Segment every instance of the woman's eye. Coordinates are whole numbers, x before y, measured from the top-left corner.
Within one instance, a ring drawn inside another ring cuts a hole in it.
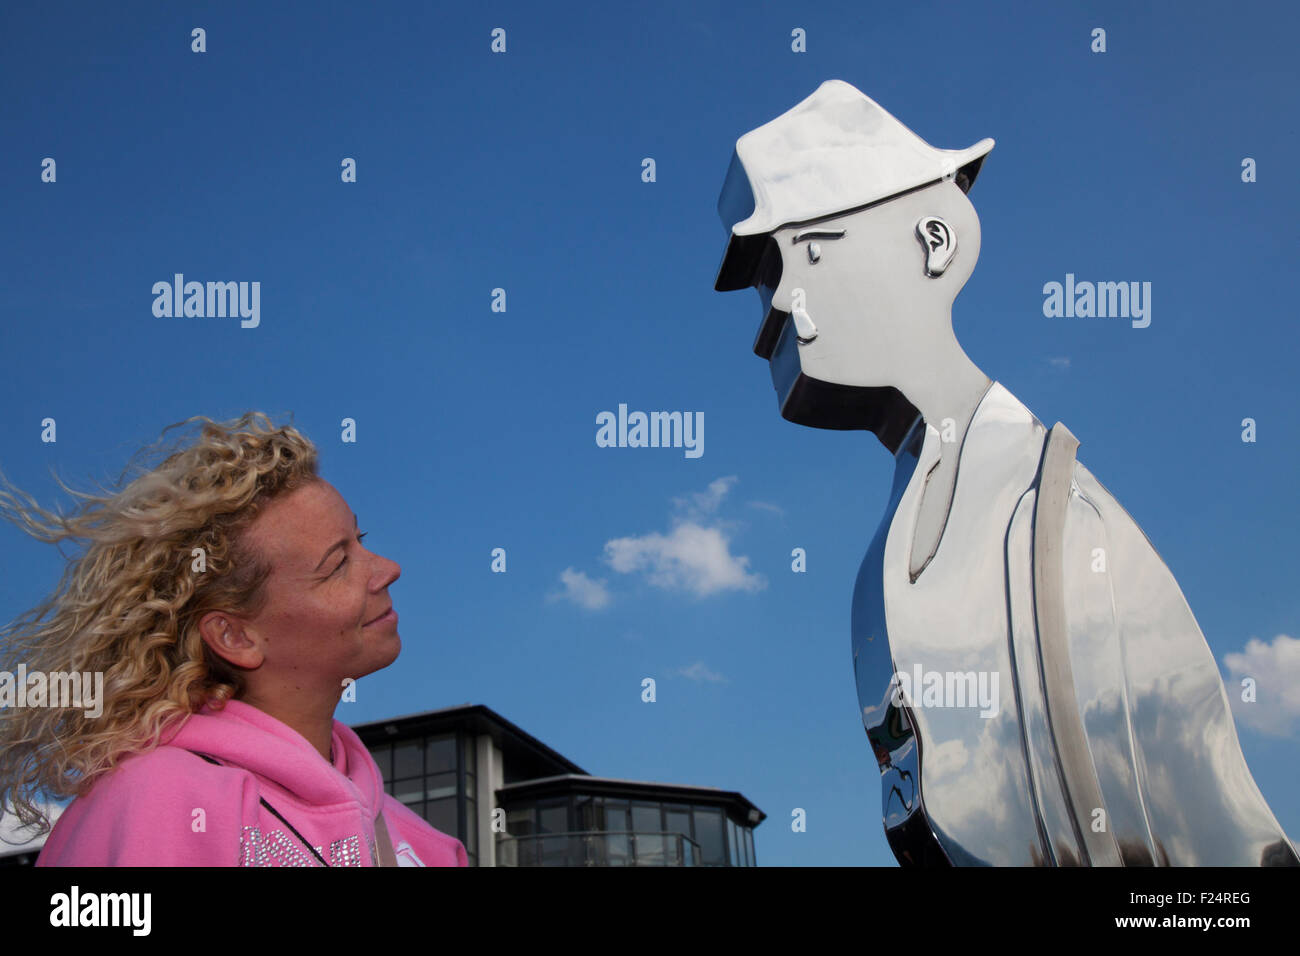
[[[338,573],[346,564],[348,560],[346,556],[345,556],[338,567],[336,567],[335,571],[331,573],[331,576]],[[359,544],[369,532],[363,532],[358,535],[357,540]]]

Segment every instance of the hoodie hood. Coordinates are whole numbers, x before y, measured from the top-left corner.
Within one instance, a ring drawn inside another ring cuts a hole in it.
[[[235,700],[217,709],[207,705],[189,717],[157,747],[127,757],[61,814],[37,861],[38,866],[312,866],[468,866],[468,857],[460,839],[440,832],[384,790],[382,775],[367,749],[352,730],[335,719],[332,729],[333,761],[326,761],[303,735],[254,706]]]
[[[229,700],[220,710],[207,705],[192,715],[166,744],[213,757],[223,763],[246,769],[271,786],[278,787],[302,803],[321,807],[358,801],[373,819],[382,809],[384,794],[383,779],[365,746],[351,729],[337,720],[333,721],[332,740],[334,761],[331,766],[301,734],[257,708],[238,700]]]

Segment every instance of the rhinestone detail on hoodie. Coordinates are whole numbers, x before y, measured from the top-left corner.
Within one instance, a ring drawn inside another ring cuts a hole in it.
[[[239,866],[319,866],[319,862],[281,828],[264,833],[258,826],[245,826],[241,834]],[[362,865],[361,844],[360,837],[355,835],[331,842],[329,855],[330,865],[358,867]],[[316,851],[324,856],[322,848],[317,845]]]

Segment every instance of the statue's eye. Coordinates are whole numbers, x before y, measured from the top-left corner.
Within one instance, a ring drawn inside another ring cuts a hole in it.
[[[820,244],[814,241],[809,243],[808,250],[808,254],[810,263],[817,263],[821,256]]]

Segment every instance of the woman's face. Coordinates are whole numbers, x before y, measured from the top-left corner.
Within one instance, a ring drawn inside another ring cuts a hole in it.
[[[268,601],[260,615],[242,620],[247,637],[260,653],[261,662],[249,676],[249,686],[259,685],[260,693],[308,692],[338,695],[344,678],[358,679],[393,663],[402,647],[395,616],[382,617],[393,606],[387,587],[401,575],[400,565],[368,550],[357,540],[364,529],[357,528],[357,519],[336,488],[320,479],[273,500],[248,529],[248,540],[273,566],[266,583]]]

